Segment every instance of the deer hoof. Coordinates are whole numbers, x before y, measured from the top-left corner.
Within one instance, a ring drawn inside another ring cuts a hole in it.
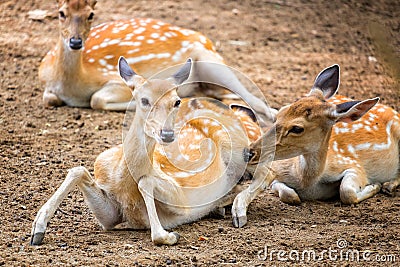
[[[36,233],[31,236],[31,238],[30,245],[34,246],[41,245],[43,241],[45,233]]]
[[[244,226],[247,222],[247,216],[242,216],[236,217],[238,216],[233,216],[233,226],[237,228],[240,228]]]
[[[180,235],[176,232],[165,232],[168,234],[164,236],[160,236],[159,238],[154,238],[153,241],[155,245],[172,245],[176,244],[179,240],[180,239]]]
[[[389,182],[385,182],[382,187],[382,192],[390,196],[394,196],[395,190],[396,190],[396,186],[393,183]]]
[[[226,214],[225,208],[221,207],[223,208],[217,208],[210,213],[210,217],[216,219],[223,219],[225,218],[225,214]]]
[[[175,232],[172,232],[172,233],[175,237],[176,238],[176,242],[174,243],[177,243],[179,241],[180,237],[179,233]]]

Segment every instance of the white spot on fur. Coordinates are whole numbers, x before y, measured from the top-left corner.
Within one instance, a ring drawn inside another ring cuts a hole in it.
[[[355,150],[366,150],[370,148],[371,146],[371,144],[367,142],[368,143],[359,144],[355,146]]]
[[[139,41],[135,42],[121,42],[120,41],[119,46],[140,46],[141,44],[141,42],[137,42]]]
[[[386,143],[374,144],[373,147],[374,150],[386,150],[390,148],[391,143],[390,132],[391,126],[393,123],[393,121],[389,121],[386,127],[387,141]]]
[[[188,41],[182,41],[181,45],[182,47],[186,47],[191,43]]]
[[[361,123],[356,123],[352,125],[352,132],[358,131],[358,130],[363,128],[363,124]]]
[[[346,133],[350,132],[350,129],[348,128],[343,128],[335,127],[335,133],[337,134]]]
[[[193,30],[185,29],[180,29],[181,34],[184,34],[182,35],[187,36],[191,35],[195,33]]]
[[[99,64],[103,66],[106,66],[107,64],[106,60],[102,59],[99,59]]]
[[[146,28],[142,27],[138,28],[133,31],[133,33],[138,35],[141,34],[146,31]]]
[[[200,38],[200,42],[203,44],[206,44],[207,40],[208,39],[204,36],[202,35],[198,38]]]
[[[348,146],[348,150],[351,154],[356,155],[355,150],[355,149],[350,143]]]
[[[111,40],[109,42],[108,41],[109,45],[114,45],[120,43],[120,39],[115,39]]]
[[[132,50],[131,50],[126,53],[128,54],[132,54],[137,52],[141,50],[137,48]]]
[[[332,146],[333,150],[333,151],[338,152],[339,150],[338,149],[338,145],[336,141],[334,141]]]
[[[149,54],[137,57],[132,58],[128,58],[127,60],[129,64],[134,64],[138,62],[150,60],[156,58],[160,59],[165,58],[167,58],[171,56],[171,54],[169,53],[165,53],[155,54],[151,53]]]

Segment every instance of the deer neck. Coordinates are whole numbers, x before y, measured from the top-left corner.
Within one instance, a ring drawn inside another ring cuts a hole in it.
[[[58,78],[60,76],[65,83],[70,81],[74,83],[82,77],[84,77],[83,56],[83,50],[74,51],[68,48],[64,41],[60,37],[58,44],[58,48],[56,52],[55,66]]]
[[[144,175],[151,173],[153,161],[153,154],[155,147],[156,143],[155,139],[149,137],[145,134],[143,126],[145,122],[137,112],[134,119],[134,120],[126,137],[125,138],[123,147],[124,151],[125,162],[129,172],[134,178],[138,179]]]
[[[313,184],[318,182],[323,173],[325,169],[329,145],[329,140],[331,135],[331,131],[329,129],[328,133],[322,141],[319,149],[315,152],[304,154],[299,156],[295,166],[296,166],[296,172],[298,173],[298,177],[301,177],[301,187],[307,187]]]

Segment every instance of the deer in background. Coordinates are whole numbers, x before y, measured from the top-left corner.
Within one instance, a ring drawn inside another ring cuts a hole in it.
[[[128,62],[138,73],[147,78],[161,71],[184,63],[190,56],[194,61],[190,80],[194,82],[206,82],[213,86],[209,86],[205,89],[195,87],[193,83],[180,89],[179,94],[183,97],[190,97],[197,93],[195,89],[200,90],[200,94],[219,98],[232,97],[226,88],[238,95],[252,107],[256,112],[269,118],[273,116],[266,103],[252,94],[244,87],[215,50],[211,41],[200,33],[168,24],[161,21],[145,18],[140,18],[104,23],[95,27],[91,28],[94,17],[95,0],[58,0],[60,36],[57,44],[44,58],[39,69],[39,79],[46,84],[43,98],[45,106],[59,106],[64,104],[77,107],[90,107],[94,109],[113,110],[127,110],[132,97],[130,89],[121,81],[117,71],[117,61],[120,55],[126,57]],[[165,78],[177,70],[171,68]],[[132,110],[136,103],[132,103]]]
[[[193,66],[191,59],[171,77],[165,80],[155,79],[147,80],[133,71],[125,59],[121,58],[119,62],[119,71],[122,78],[133,91],[133,95],[137,103],[134,119],[123,144],[105,151],[98,156],[94,165],[94,180],[84,166],[70,169],[65,180],[51,198],[42,206],[33,222],[31,244],[38,245],[42,243],[47,224],[62,201],[76,186],[80,189],[88,206],[104,229],[112,229],[118,224],[127,223],[131,229],[151,229],[151,238],[154,243],[171,245],[177,243],[179,234],[164,230],[186,223],[194,221],[232,202],[235,194],[242,188],[238,184],[247,166],[243,156],[244,150],[250,144],[246,131],[252,131],[256,134],[252,139],[261,134],[257,124],[246,116],[243,108],[236,108],[235,112],[213,99],[180,99],[176,90],[188,77]]]
[[[355,204],[373,196],[378,193],[383,185],[383,191],[392,194],[400,183],[399,164],[400,118],[396,111],[389,107],[378,103],[378,98],[362,101],[355,101],[342,96],[335,96],[339,85],[339,65],[334,65],[322,71],[318,76],[312,88],[308,95],[281,109],[278,113],[274,125],[265,135],[250,146],[250,164],[256,164],[274,156],[274,161],[270,167],[270,171],[265,177],[259,176],[250,186],[236,197],[233,207],[234,224],[239,228],[247,222],[246,211],[247,206],[257,194],[267,186],[271,184],[272,191],[284,202],[290,204],[298,204],[303,200],[322,200],[331,198],[339,194],[342,202],[346,204]]]

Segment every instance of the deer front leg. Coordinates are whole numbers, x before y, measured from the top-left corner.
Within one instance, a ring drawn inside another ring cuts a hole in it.
[[[121,111],[125,111],[126,109],[135,110],[135,102],[131,101],[132,97],[132,93],[129,87],[127,87],[124,83],[117,81],[109,81],[98,91],[93,94],[91,98],[90,106],[94,109],[106,110]]]
[[[94,182],[86,168],[82,167],[77,167],[69,170],[66,178],[61,185],[52,196],[41,208],[37,214],[32,226],[31,239],[31,245],[39,245],[42,243],[47,225],[62,201],[74,188],[77,184],[83,193],[84,198],[90,209],[92,210],[102,226],[106,229],[110,229],[120,222],[121,224],[122,216],[117,206],[116,202],[108,198],[105,194]]]
[[[395,179],[391,181],[385,182],[382,187],[382,191],[386,194],[390,196],[394,196],[396,189],[400,184],[400,175],[397,175],[399,176]]]
[[[349,169],[344,172],[344,176],[342,182],[340,186],[340,195],[341,201],[345,204],[356,204],[375,195],[380,191],[381,187],[380,183],[368,185],[368,181],[366,176],[363,172],[353,169]]]
[[[150,224],[152,241],[157,245],[172,245],[177,243],[179,239],[179,234],[175,232],[167,232],[162,226],[158,216],[155,204],[154,197],[154,193],[156,189],[157,185],[157,177],[145,176],[139,180],[138,185],[139,190],[144,200]]]
[[[234,227],[240,228],[244,226],[247,222],[247,208],[249,204],[253,201],[256,196],[266,189],[274,178],[274,174],[270,171],[266,165],[262,166],[258,165],[257,169],[253,176],[253,182],[249,186],[249,187],[244,190],[237,195],[233,203],[231,212],[232,214],[233,223]]]

